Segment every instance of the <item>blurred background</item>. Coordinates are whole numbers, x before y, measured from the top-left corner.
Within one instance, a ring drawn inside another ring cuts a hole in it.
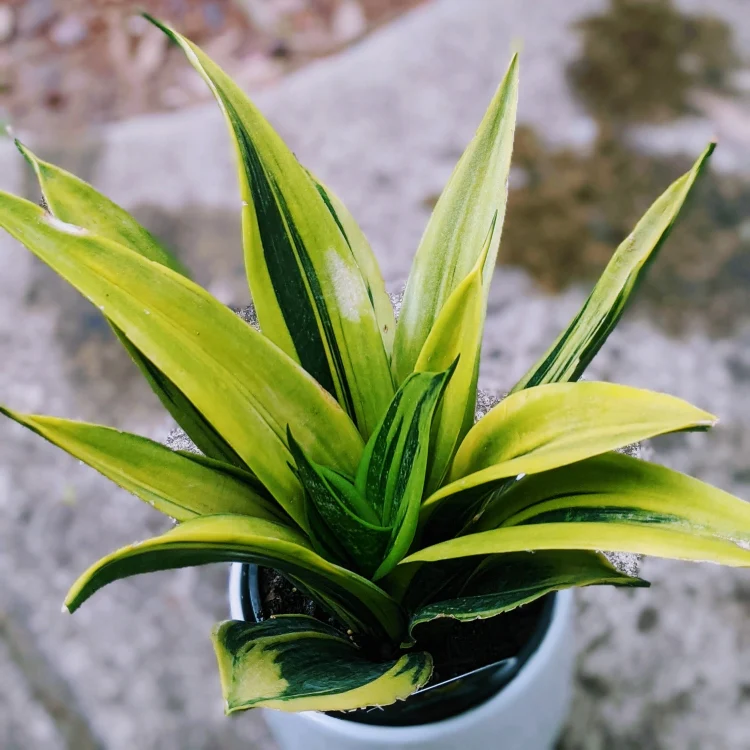
[[[669,391],[723,417],[713,434],[665,437],[654,444],[655,459],[750,499],[750,0],[154,0],[137,4],[195,39],[250,93],[303,161],[341,194],[371,239],[391,291],[402,285],[428,214],[500,80],[512,51],[522,49],[520,111],[508,210],[487,327],[481,383],[499,393],[513,384],[574,314],[613,251],[652,201],[716,137],[720,141],[712,165],[625,318],[589,371],[591,377]],[[0,749],[198,750],[273,747],[258,713],[224,719],[208,632],[213,621],[226,618],[226,566],[172,572],[116,583],[71,618],[58,612],[69,583],[94,560],[119,545],[163,531],[165,520],[39,439],[4,421],[0,425]],[[43,157],[77,173],[124,206],[171,246],[200,282],[227,304],[247,304],[239,231],[239,199],[229,140],[206,87],[174,47],[124,0],[2,0],[0,7],[0,131],[7,125]],[[651,590],[586,589],[578,596],[578,668],[574,706],[561,750],[747,750],[750,746],[750,572],[649,560],[642,574],[654,582]],[[17,409],[97,421],[162,439],[171,424],[96,310],[5,235],[0,242],[0,400]],[[0,136],[0,188],[38,200],[33,177],[8,137]]]

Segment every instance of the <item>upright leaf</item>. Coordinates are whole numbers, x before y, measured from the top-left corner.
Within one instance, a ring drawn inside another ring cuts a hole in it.
[[[449,483],[428,498],[423,505],[422,518],[423,523],[436,511],[445,514],[475,512],[469,498],[475,499],[493,488],[493,483],[522,474],[535,474],[568,464],[658,435],[683,430],[706,429],[715,423],[715,417],[675,397],[620,385],[595,382],[548,384],[511,394],[494,408],[469,431],[454,460]]]
[[[356,488],[372,507],[382,526],[392,528],[392,536],[386,557],[373,576],[377,580],[392,569],[409,548],[415,534],[421,501],[424,490],[429,452],[429,439],[433,415],[446,385],[456,366],[441,373],[413,373],[402,385],[382,421],[366,446],[356,476]]]
[[[413,371],[420,353],[448,298],[472,270],[483,251],[487,229],[498,216],[489,242],[489,250],[483,272],[484,293],[482,315],[484,319],[490,280],[494,270],[507,200],[507,189],[516,117],[518,81],[518,60],[514,55],[509,68],[474,137],[456,167],[434,210],[419,247],[407,283],[403,303],[396,329],[393,369],[398,384]]]
[[[416,372],[445,370],[458,361],[432,425],[428,479],[426,485],[426,493],[431,493],[439,487],[453,458],[455,451],[473,422],[475,410],[478,367],[482,338],[483,298],[482,272],[489,250],[489,243],[494,232],[495,215],[482,253],[471,272],[452,293],[443,307],[421,351],[415,367]]]
[[[337,223],[358,264],[367,289],[368,296],[372,304],[379,326],[386,354],[391,357],[396,326],[392,301],[387,293],[379,265],[366,237],[354,218],[343,203],[334,192],[311,175],[321,196]]]
[[[224,113],[233,138],[239,162],[245,258],[251,292],[263,332],[335,396],[357,424],[364,437],[369,435],[383,414],[393,394],[390,367],[373,304],[355,254],[312,179],[242,90],[197,47],[173,30],[153,20],[183,51],[212,90]]]
[[[327,601],[336,605],[335,615],[348,627],[356,632],[398,644],[404,632],[404,615],[399,605],[376,585],[352,572],[328,562],[314,552],[304,536],[283,525],[245,516],[218,515],[189,520],[158,537],[122,548],[95,563],[77,580],[66,597],[65,606],[71,613],[102,587],[114,581],[138,574],[219,562],[245,562],[268,566],[303,582],[312,589],[325,592]]]
[[[256,623],[231,621],[219,624],[214,630],[213,639],[218,662],[227,713],[251,708],[262,707],[288,711],[344,711],[370,706],[384,706],[406,698],[426,683],[432,673],[432,659],[427,653],[411,652],[393,660],[378,662],[369,661],[352,642],[333,628],[307,616],[291,615]]]
[[[454,596],[422,606],[411,616],[410,631],[419,625],[441,617],[449,617],[463,622],[495,616],[529,603],[551,592],[573,587],[596,585],[610,585],[632,587],[647,587],[649,583],[639,578],[629,576],[615,569],[603,554],[583,551],[552,551],[510,553],[490,556],[482,562]]]
[[[282,523],[288,520],[274,501],[268,498],[253,476],[237,468],[196,456],[175,452],[158,443],[136,435],[97,425],[44,416],[22,414],[0,406],[0,413],[19,423],[98,471],[109,479],[172,518],[181,521],[201,515],[228,513],[248,515]]]
[[[671,230],[683,205],[714,149],[716,143],[711,143],[688,172],[672,184],[652,206],[636,226],[632,233],[621,243],[585,304],[550,348],[514,387],[512,392],[543,384],[578,380],[621,318],[630,298]]]
[[[296,363],[193,282],[112,242],[92,235],[82,228],[61,223],[30,202],[0,192],[0,225],[75,287],[108,316],[160,371],[165,373],[217,430],[294,520],[304,527],[304,493],[288,463],[291,458],[286,443],[286,429],[291,427],[298,442],[316,462],[353,474],[362,450],[361,439],[351,421],[330,396]]]

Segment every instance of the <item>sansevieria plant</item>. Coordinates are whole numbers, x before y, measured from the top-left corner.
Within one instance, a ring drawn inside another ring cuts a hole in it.
[[[185,270],[145,228],[92,187],[19,146],[40,180],[43,206],[0,193],[0,224],[99,308],[166,408],[201,453],[175,451],[151,440],[105,427],[0,408],[3,414],[39,434],[179,523],[161,536],[120,549],[91,566],[74,584],[63,605],[71,613],[105,584],[136,574],[221,561],[252,562],[277,570],[331,615],[326,621],[290,614],[259,622],[224,621],[212,632],[228,712],[261,706],[287,710],[347,710],[402,700],[430,681],[433,659],[419,644],[417,625],[442,616],[464,621],[495,616],[556,590],[593,584],[648,585],[616,569],[600,551],[620,551],[741,566],[750,565],[750,504],[674,471],[618,453],[616,449],[660,434],[709,428],[715,417],[675,397],[603,382],[576,382],[617,323],[632,293],[667,235],[714,147],[710,145],[689,172],[667,188],[620,246],[584,306],[550,348],[502,401],[474,423],[482,333],[505,208],[516,110],[518,66],[515,58],[437,205],[416,254],[397,323],[375,259],[363,234],[339,199],[304,168],[235,83],[194,45],[173,30],[159,24],[210,86],[226,118],[238,158],[245,265],[260,330],[252,328],[190,279]]]

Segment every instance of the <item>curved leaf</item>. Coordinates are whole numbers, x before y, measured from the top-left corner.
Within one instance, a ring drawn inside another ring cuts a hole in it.
[[[455,452],[474,420],[476,401],[476,384],[482,339],[483,299],[482,274],[498,214],[495,214],[483,251],[471,272],[457,287],[445,303],[421,351],[415,367],[415,372],[437,372],[445,370],[458,360],[454,371],[432,424],[428,479],[425,492],[429,494],[439,487],[448,469]]]
[[[130,214],[86,183],[68,172],[38,158],[17,140],[16,145],[35,171],[47,207],[51,214],[63,222],[84,228],[102,237],[116,242],[152,261],[159,263],[189,278],[185,268],[156,238],[136,221]],[[134,346],[121,330],[110,322],[113,331],[164,406],[195,444],[206,456],[242,466],[242,461],[179,389]]]
[[[225,439],[280,504],[303,528],[305,523],[303,491],[288,463],[291,457],[286,445],[286,429],[291,427],[299,444],[319,463],[353,474],[361,455],[362,441],[351,421],[330,396],[296,363],[193,282],[112,242],[92,235],[82,228],[64,224],[28,201],[0,192],[0,225],[96,305],[160,371],[165,373]]]
[[[610,585],[634,587],[647,587],[649,583],[639,578],[629,576],[619,571],[601,554],[583,551],[553,551],[523,552],[491,556],[481,563],[455,596],[423,606],[414,613],[410,622],[410,633],[418,625],[440,617],[448,617],[462,621],[487,618],[509,611],[549,593],[568,588],[595,585]]]
[[[711,143],[695,163],[691,170],[676,181],[657,200],[638,223],[633,231],[619,246],[583,307],[550,348],[514,387],[511,393],[542,384],[577,380],[595,356],[614,328],[622,315],[632,294],[645,274],[649,265],[668,236],[696,180],[705,166],[715,147],[715,143]]]
[[[245,516],[223,515],[204,517],[186,521],[162,535],[143,542],[127,546],[103,558],[88,569],[75,583],[66,597],[65,606],[71,613],[103,586],[120,579],[143,573],[218,562],[246,562],[270,567],[299,580],[312,589],[324,592],[327,601],[336,607],[335,614],[344,624],[355,632],[398,643],[405,626],[404,615],[399,605],[376,585],[352,572],[328,562],[314,552],[304,536],[281,524]]]
[[[567,522],[563,523],[545,523],[501,528],[462,536],[422,549],[404,559],[400,564],[405,565],[417,562],[432,562],[473,556],[537,550],[580,550],[625,552],[700,562],[711,562],[736,567],[750,567],[750,550],[731,541],[695,535],[690,532],[679,531],[656,524],[652,525],[621,522]]]
[[[344,711],[371,706],[384,706],[406,698],[429,681],[432,670],[432,660],[428,653],[411,652],[391,661],[375,662],[368,660],[352,642],[336,630],[310,617],[292,614],[257,623],[232,621],[221,623],[214,629],[213,640],[218,662],[227,713],[258,707],[274,708],[284,711]]]
[[[580,463],[529,477],[517,483],[488,507],[477,528],[486,529],[504,526],[565,521],[608,521],[615,523],[655,524],[700,536],[714,536],[750,544],[750,504],[703,482],[661,466],[616,453],[609,453]]]
[[[179,521],[203,515],[226,513],[247,515],[283,523],[288,520],[278,506],[268,498],[253,476],[234,467],[171,450],[160,444],[142,437],[103,426],[44,416],[22,414],[0,406],[0,413],[19,423],[98,471],[109,479],[151,505],[157,510]]]
[[[452,508],[465,509],[469,504],[464,493],[486,492],[499,480],[523,474],[534,474],[568,464],[658,435],[683,430],[708,428],[717,421],[712,415],[672,396],[615,384],[592,382],[553,384],[527,389],[508,396],[470,430],[459,449],[452,466],[451,481],[424,502],[421,521],[425,522],[439,506],[441,513],[450,513]]]
[[[459,161],[434,210],[419,247],[407,282],[402,308],[397,322],[393,361],[393,368],[397,383],[401,383],[413,370],[420,353],[448,298],[471,271],[483,251],[488,228],[498,216],[489,242],[489,250],[483,273],[484,292],[482,310],[484,318],[490,281],[494,270],[507,200],[507,187],[515,126],[518,85],[518,58],[514,55],[509,68],[474,137]]]
[[[211,88],[225,116],[232,135],[239,162],[245,260],[251,292],[263,333],[294,359],[337,399],[357,424],[364,437],[369,435],[386,409],[394,391],[390,369],[379,326],[357,258],[312,179],[242,90],[198,48],[172,29],[150,18],[184,51],[189,61]]]

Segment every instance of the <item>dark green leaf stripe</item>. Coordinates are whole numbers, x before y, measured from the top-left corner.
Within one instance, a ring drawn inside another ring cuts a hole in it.
[[[337,396],[334,377],[327,358],[323,338],[325,333],[327,346],[331,348],[331,328],[328,316],[320,286],[303,244],[285,207],[282,195],[266,173],[255,147],[244,128],[240,118],[231,104],[226,101],[225,108],[235,134],[241,157],[240,163],[246,172],[246,178],[254,193],[254,218],[243,211],[243,221],[256,221],[261,241],[256,251],[262,252],[274,291],[284,315],[286,326],[293,342],[294,350],[302,366],[331,394]],[[349,401],[342,403],[351,415],[351,394],[347,393]],[[341,376],[340,366],[336,371],[337,379]]]
[[[390,359],[396,327],[393,306],[385,286],[377,261],[366,237],[347,208],[335,193],[318,181],[314,176],[310,175],[324,202],[334,218],[361,272],[379,327],[385,350]]]
[[[271,567],[300,580],[312,590],[324,592],[339,619],[355,632],[383,640],[399,643],[405,631],[405,616],[399,605],[376,585],[352,572],[326,561],[312,550],[304,536],[281,524],[245,516],[217,515],[188,520],[161,536],[123,548],[103,558],[88,569],[72,587],[65,601],[66,607],[71,613],[103,586],[120,579],[143,573],[220,562],[247,562]]]
[[[300,615],[283,616],[259,623],[250,623],[233,621],[221,623],[214,629],[213,638],[228,713],[255,707],[273,708],[288,711],[344,711],[369,706],[384,706],[404,699],[427,682],[432,670],[431,658],[425,653],[409,653],[391,661],[375,662],[368,660],[358,648],[340,632],[312,618]]]
[[[610,585],[634,587],[647,587],[649,583],[639,578],[628,576],[614,568],[604,555],[595,552],[554,550],[531,553],[522,552],[491,556],[485,559],[466,580],[457,596],[428,604],[418,609],[411,618],[410,630],[421,624],[440,617],[449,617],[463,622],[490,617],[509,611],[554,591],[575,587],[594,585]]]
[[[111,324],[113,331],[157,396],[164,407],[200,451],[208,457],[242,467],[246,465],[231,447],[177,386],[137,349],[118,327]]]
[[[453,367],[443,373],[414,373],[408,377],[394,398],[391,406],[366,446],[356,477],[356,488],[371,505],[379,517],[381,526],[392,527],[392,536],[387,555],[372,577],[377,579],[387,574],[407,551],[414,537],[426,478],[430,433],[434,413],[444,389],[455,369],[455,362]]]
[[[538,475],[525,477],[487,509],[477,528],[485,529],[511,525],[566,522],[625,523],[659,525],[693,533],[698,536],[713,536],[742,541],[750,541],[750,504],[692,478],[666,468],[617,453],[610,453]]]
[[[22,414],[0,406],[0,413],[19,423],[98,471],[106,477],[167,515],[180,521],[202,515],[225,513],[243,514],[280,522],[288,519],[276,503],[255,490],[253,476],[243,481],[244,472],[216,461],[210,461],[172,451],[158,443],[136,435],[97,425],[50,417]]]
[[[172,30],[154,21],[178,44],[213,91],[226,117],[239,159],[245,260],[249,283],[263,333],[316,378],[336,398],[367,438],[385,411],[394,391],[389,362],[371,295],[351,246],[309,175],[265,119],[232,80],[194,45]]]
[[[365,576],[371,576],[381,563],[391,536],[391,528],[376,525],[373,511],[358,494],[356,488],[344,478],[311,463],[290,435],[290,447],[300,479],[307,492],[309,502],[317,512],[315,517],[310,519],[311,536],[319,529],[317,517],[327,526],[329,533],[316,540],[328,559],[337,559],[337,551],[326,548],[331,535],[346,552],[346,557],[339,562]]]
[[[715,143],[711,143],[699,158],[691,170],[676,181],[653,205],[619,247],[586,302],[567,328],[544,355],[514,387],[511,392],[542,384],[577,380],[595,356],[614,328],[622,315],[632,294],[635,290],[670,232],[695,182],[705,166],[715,147]]]

